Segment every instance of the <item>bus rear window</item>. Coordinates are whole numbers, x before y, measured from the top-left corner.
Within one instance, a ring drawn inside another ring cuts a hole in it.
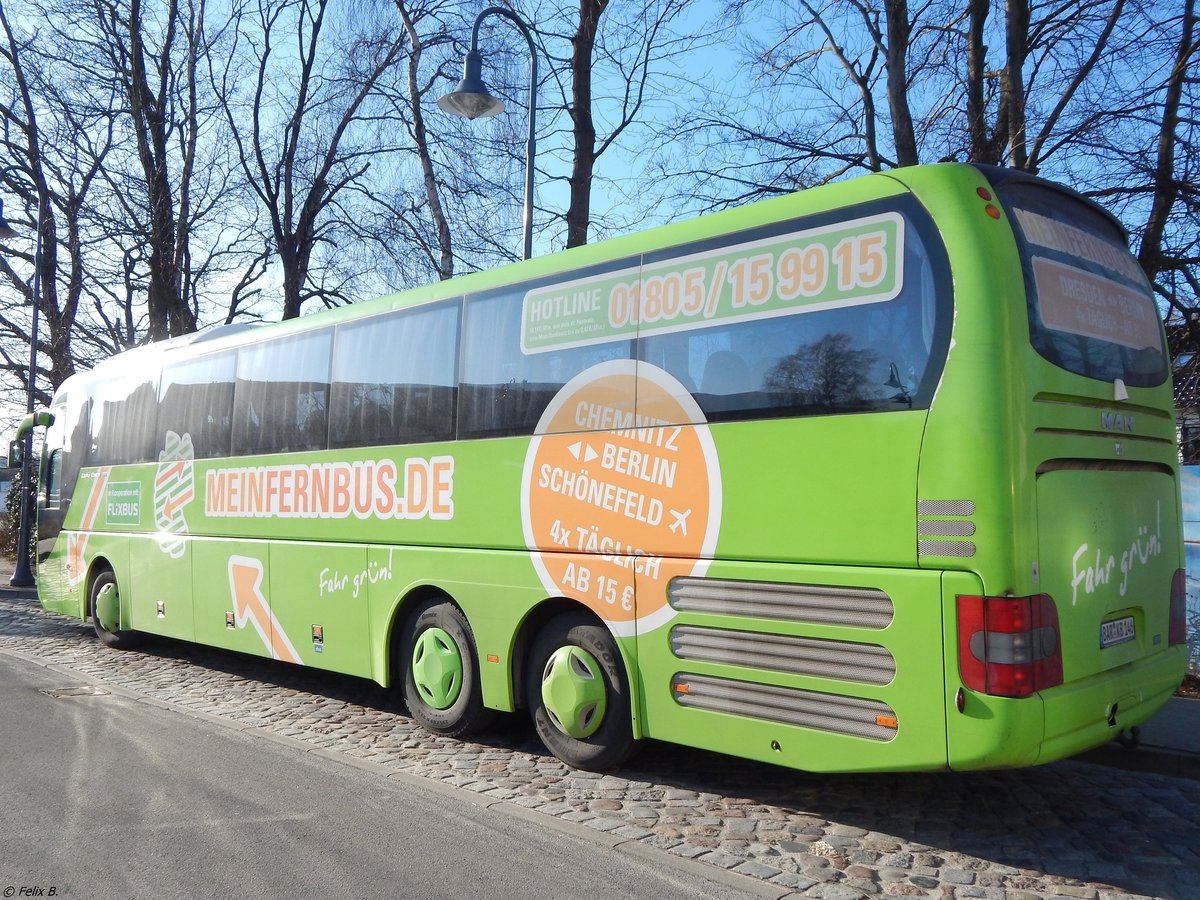
[[[1001,186],[998,191],[1010,214],[1021,255],[1026,288],[1031,343],[1041,356],[1067,371],[1103,381],[1123,380],[1127,385],[1147,387],[1163,383],[1168,373],[1158,310],[1147,281],[1118,228],[1090,205],[1065,193],[1038,185],[1017,182]]]

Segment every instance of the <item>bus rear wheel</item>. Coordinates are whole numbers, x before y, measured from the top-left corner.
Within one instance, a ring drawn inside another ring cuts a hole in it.
[[[92,581],[88,596],[89,608],[95,633],[98,639],[107,646],[116,649],[130,649],[140,643],[140,635],[132,631],[123,631],[119,629],[121,603],[115,574],[110,570],[106,569],[99,572]]]
[[[628,682],[617,646],[607,629],[585,614],[572,613],[553,619],[538,635],[532,646],[527,673],[526,695],[537,732],[548,749],[561,760],[574,767],[589,770],[604,770],[620,764],[632,754],[636,746],[632,731]]]
[[[477,657],[472,632],[464,615],[453,603],[430,600],[408,619],[402,634],[404,669],[404,696],[409,712],[416,721],[428,730],[437,734],[455,737],[482,731],[494,720],[495,712],[483,705]]]

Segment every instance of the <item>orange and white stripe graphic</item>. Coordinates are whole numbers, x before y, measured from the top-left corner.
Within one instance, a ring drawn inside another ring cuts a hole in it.
[[[101,467],[97,472],[87,499],[78,532],[68,532],[67,537],[67,550],[66,571],[68,586],[75,587],[86,578],[86,546],[91,532],[94,528],[105,495],[111,467]]]

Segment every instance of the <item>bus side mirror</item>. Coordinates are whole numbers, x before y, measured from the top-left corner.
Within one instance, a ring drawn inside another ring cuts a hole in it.
[[[23,442],[25,435],[35,427],[50,426],[54,421],[54,415],[45,409],[37,412],[28,414],[21,422],[17,429],[15,441]]]
[[[42,410],[37,412],[28,414],[20,423],[16,432],[16,437],[9,445],[9,459],[8,463],[10,467],[19,467],[23,465],[25,454],[25,438],[34,427],[45,427],[53,424],[55,418],[53,414],[46,410]]]

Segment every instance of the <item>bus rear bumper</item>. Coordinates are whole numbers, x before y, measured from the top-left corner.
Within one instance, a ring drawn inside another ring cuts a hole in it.
[[[1117,669],[1104,672],[1090,678],[1053,688],[1042,693],[1045,720],[1044,735],[1037,763],[1045,763],[1071,756],[1108,742],[1123,731],[1141,724],[1157,712],[1175,692],[1181,682],[1186,663],[1186,645],[1173,647]]]

